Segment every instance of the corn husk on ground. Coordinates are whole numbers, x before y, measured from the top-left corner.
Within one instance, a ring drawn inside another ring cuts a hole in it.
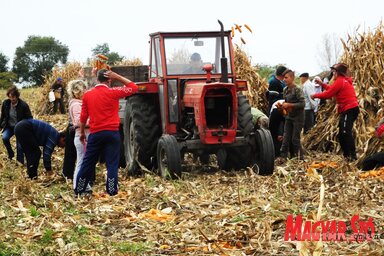
[[[344,49],[344,53],[340,61],[347,64],[352,72],[352,74],[360,108],[360,113],[354,127],[354,132],[356,140],[356,144],[359,154],[359,163],[367,155],[384,149],[384,143],[380,140],[374,137],[375,126],[383,115],[382,110],[384,106],[384,26],[381,24],[374,30],[361,33],[356,32],[354,36],[348,35],[347,41],[342,41]],[[304,145],[307,149],[335,152],[340,152],[340,147],[337,139],[338,129],[338,117],[334,100],[328,100],[325,106],[321,107],[318,116],[318,121],[316,125],[305,138]]]
[[[346,163],[340,155],[309,152],[306,161],[289,160],[285,165],[277,166],[272,176],[264,177],[257,175],[252,168],[236,172],[226,172],[219,170],[215,162],[205,166],[193,161],[192,156],[186,155],[182,179],[175,181],[164,180],[149,172],[139,178],[126,178],[123,169],[119,171],[119,194],[114,197],[105,196],[105,166],[99,164],[96,169],[96,180],[91,198],[74,198],[71,183],[60,175],[63,162],[63,149],[56,149],[51,163],[56,174],[53,178],[44,175],[44,167],[40,164],[38,181],[27,180],[25,167],[8,160],[4,145],[0,143],[0,231],[0,255],[196,255],[384,255],[384,239],[359,242],[284,242],[285,222],[288,214],[303,215],[303,220],[340,220],[349,221],[353,215],[359,214],[361,221],[373,217],[377,234],[384,234],[384,187],[380,171],[363,177],[354,164]],[[67,115],[45,115],[37,114],[40,104],[38,95],[43,95],[47,90],[43,88],[22,90],[21,95],[31,106],[34,116],[50,123],[59,130],[65,129]],[[265,96],[266,83],[259,80],[254,69],[248,69],[250,76],[241,70],[236,70],[241,79],[247,79],[251,86],[247,94],[253,106],[266,106]],[[250,67],[247,57],[236,52],[242,58],[243,70]],[[0,95],[4,100],[4,91]]]

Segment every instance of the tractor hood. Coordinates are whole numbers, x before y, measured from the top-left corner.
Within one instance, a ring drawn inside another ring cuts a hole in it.
[[[195,123],[198,128],[200,139],[203,144],[221,144],[232,143],[235,141],[237,125],[237,103],[236,88],[233,83],[212,82],[214,83],[195,82],[191,81],[186,83],[183,100],[185,107],[189,107],[194,109]]]

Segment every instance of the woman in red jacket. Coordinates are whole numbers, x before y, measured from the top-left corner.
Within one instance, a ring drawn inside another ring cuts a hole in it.
[[[352,77],[348,76],[348,69],[347,65],[343,63],[332,65],[331,70],[335,79],[334,83],[331,86],[323,83],[319,78],[314,81],[323,87],[324,91],[321,93],[312,94],[311,98],[327,99],[336,96],[337,109],[339,114],[339,140],[341,148],[343,151],[343,155],[350,161],[357,160],[356,154],[355,141],[352,132],[353,125],[358,116],[359,110],[356,94],[352,82]]]

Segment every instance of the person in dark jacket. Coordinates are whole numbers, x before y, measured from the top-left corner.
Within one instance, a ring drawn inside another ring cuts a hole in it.
[[[64,90],[62,82],[63,82],[62,78],[60,77],[58,77],[55,82],[52,86],[51,88],[54,92],[55,96],[55,98],[53,110],[53,114],[56,114],[58,106],[60,109],[61,114],[65,113],[63,100],[64,94]]]
[[[43,158],[44,166],[47,172],[47,174],[52,175],[51,157],[55,146],[64,147],[65,145],[65,132],[60,133],[53,127],[49,124],[40,120],[32,119],[21,120],[16,126],[15,129],[15,133],[16,137],[25,153],[27,161],[27,171],[29,178],[33,179],[37,178],[37,172],[41,154],[40,146],[43,146]]]
[[[325,91],[311,95],[312,98],[326,99],[336,97],[337,109],[339,116],[339,132],[338,137],[344,157],[349,161],[353,161],[357,159],[356,153],[355,142],[352,132],[353,125],[359,113],[358,101],[352,81],[352,77],[350,77],[347,65],[343,63],[338,63],[331,67],[335,81],[331,86],[322,82],[319,78],[315,81],[322,86]]]
[[[277,107],[283,109],[283,114],[286,114],[284,128],[284,133],[282,145],[280,154],[283,159],[287,158],[289,152],[291,153],[291,157],[299,156],[302,161],[304,158],[302,154],[301,140],[300,136],[304,125],[304,112],[305,102],[303,90],[298,86],[294,83],[295,75],[292,70],[287,70],[283,73],[284,77],[284,80],[287,86],[284,90],[283,95],[285,101],[282,105]]]
[[[276,70],[275,74],[269,79],[268,84],[269,85],[266,94],[268,101],[269,105],[267,114],[271,112],[272,105],[278,100],[284,99],[283,98],[283,90],[286,86],[284,81],[283,78],[284,78],[283,73],[288,69],[284,66],[278,66]]]
[[[14,152],[10,143],[10,139],[14,134],[14,129],[17,123],[24,119],[33,118],[31,111],[28,104],[24,101],[20,99],[20,92],[14,85],[7,90],[7,94],[8,98],[3,103],[1,113],[0,124],[0,128],[3,129],[2,137],[4,145],[7,149],[8,157],[11,161],[14,156]],[[19,143],[16,142],[17,155],[17,159],[20,163],[24,164],[24,154]]]

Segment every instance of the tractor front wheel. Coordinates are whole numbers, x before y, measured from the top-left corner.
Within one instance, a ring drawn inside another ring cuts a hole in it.
[[[179,147],[177,141],[175,137],[171,135],[165,134],[159,140],[157,148],[157,152],[158,170],[160,176],[164,178],[169,178],[173,179],[181,177],[181,156]]]

